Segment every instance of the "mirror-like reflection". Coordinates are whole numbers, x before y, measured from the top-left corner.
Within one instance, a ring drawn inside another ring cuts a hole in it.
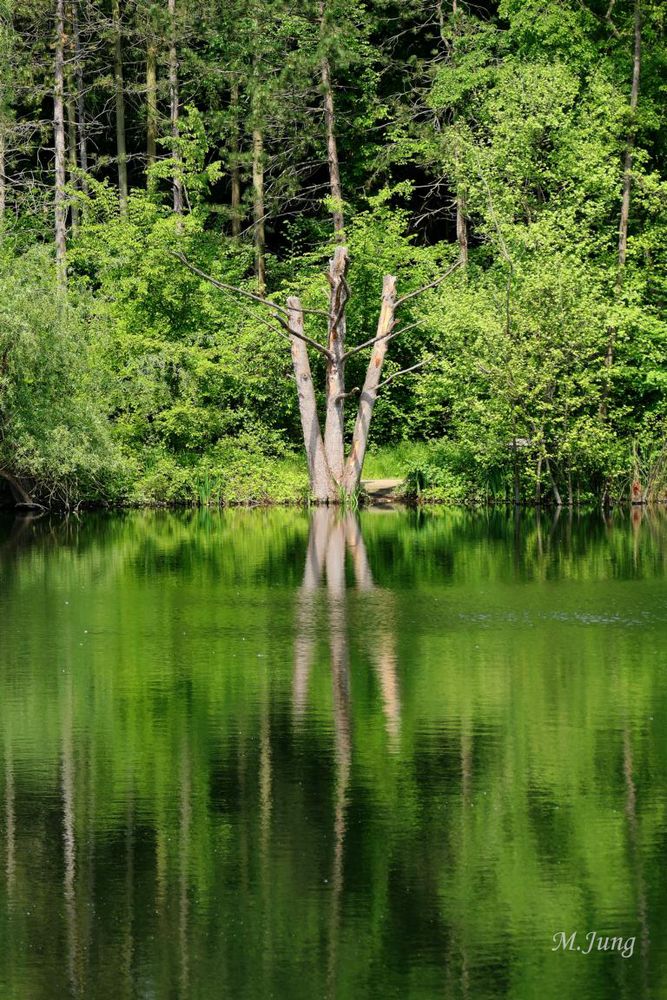
[[[40,1000],[55,997],[517,997],[651,997],[666,992],[666,898],[662,883],[667,826],[667,518],[661,509],[598,515],[485,512],[344,512],[319,509],[312,512],[139,513],[0,521],[0,697],[3,872],[0,900],[0,996]],[[585,943],[591,934],[635,940],[631,956]],[[577,933],[581,951],[553,951],[553,935]]]

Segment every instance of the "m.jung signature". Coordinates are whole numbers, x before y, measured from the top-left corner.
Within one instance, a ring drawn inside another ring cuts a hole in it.
[[[635,945],[635,937],[624,938],[619,936],[612,937],[604,936],[595,931],[588,932],[585,936],[585,944],[577,944],[577,932],[573,932],[567,937],[566,933],[562,931],[554,934],[552,938],[554,944],[551,950],[576,951],[583,955],[587,955],[594,951],[607,951],[619,953],[622,958],[631,958],[633,954]]]

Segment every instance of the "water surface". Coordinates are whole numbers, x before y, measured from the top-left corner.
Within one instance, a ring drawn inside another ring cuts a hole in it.
[[[273,510],[212,513],[134,513],[0,522],[0,839],[0,997],[21,1000],[63,998],[407,998],[630,998],[667,996],[667,544],[666,512],[552,517],[452,510],[425,514],[366,511],[361,516]],[[586,934],[635,939],[631,957],[588,948]],[[558,933],[576,933],[581,951],[551,951]]]

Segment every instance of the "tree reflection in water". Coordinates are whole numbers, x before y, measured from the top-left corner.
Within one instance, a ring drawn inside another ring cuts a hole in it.
[[[660,886],[667,821],[667,754],[661,741],[667,702],[665,592],[667,520],[661,511],[635,510],[585,518],[568,510],[551,521],[525,510],[519,520],[497,512],[381,515],[316,509],[310,516],[291,511],[127,515],[0,524],[0,655],[1,801],[0,996],[29,1000],[75,997],[303,998],[377,996],[518,998],[581,995],[595,999],[660,995],[666,922]],[[551,934],[561,929],[585,934],[594,927],[602,933],[638,934],[633,961],[592,955],[578,963],[550,952]]]

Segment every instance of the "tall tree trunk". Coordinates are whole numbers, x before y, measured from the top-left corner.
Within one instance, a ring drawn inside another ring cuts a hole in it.
[[[635,124],[640,85],[641,57],[641,0],[635,0],[634,11],[634,40],[633,67],[630,106],[632,124],[627,138],[624,158],[623,181],[618,247],[618,262],[616,282],[616,290],[619,294],[623,283],[627,252],[627,243],[631,193],[633,156],[635,140]],[[615,337],[616,331],[612,328],[609,335],[605,361],[608,368],[613,364]]]
[[[333,358],[327,362],[326,389],[326,414],[324,438],[325,453],[330,471],[336,482],[341,482],[344,470],[344,399],[345,389],[344,358],[346,323],[345,308],[349,293],[346,278],[346,273],[349,259],[347,249],[339,246],[330,262],[329,276],[330,290],[328,336],[328,348]]]
[[[287,301],[289,326],[297,335],[291,337],[291,349],[305,449],[308,463],[311,492],[317,501],[326,502],[336,498],[336,490],[327,461],[317,410],[315,394],[306,344],[299,337],[303,332],[303,313],[299,299],[291,296]]]
[[[459,252],[463,268],[468,264],[468,231],[466,213],[466,203],[464,194],[458,193],[456,197],[456,225],[457,239],[459,246]]]
[[[265,227],[264,174],[264,149],[263,132],[256,120],[253,127],[252,140],[253,217],[254,221],[255,267],[257,283],[260,294],[264,294],[266,283],[265,256]]]
[[[176,42],[176,0],[168,0],[168,7],[170,23],[169,74],[170,112],[172,143],[172,157],[174,162],[173,179],[173,206],[175,214],[183,214],[183,188],[181,160],[179,145],[179,101],[178,78],[178,62]]]
[[[152,30],[147,42],[146,55],[146,129],[147,167],[151,168],[155,164],[157,157],[158,119],[157,92],[157,45]]]
[[[82,174],[81,187],[83,191],[87,193],[87,182],[86,177],[88,170],[87,136],[86,132],[83,63],[83,55],[80,36],[78,13],[79,0],[72,0],[72,25],[75,59],[77,129],[78,135],[79,163]]]
[[[120,213],[123,218],[127,215],[128,191],[127,162],[125,119],[122,50],[122,31],[119,0],[112,0],[113,49],[116,126],[117,156],[119,193]]]
[[[380,382],[383,363],[387,348],[387,337],[393,328],[396,298],[396,278],[387,274],[384,279],[383,288],[382,305],[379,318],[376,337],[359,403],[350,453],[346,465],[343,480],[344,488],[349,495],[358,488],[368,443],[370,424]]]
[[[552,489],[555,504],[558,507],[562,506],[562,500],[558,488],[550,463],[548,456],[545,455],[544,461],[545,465]]]
[[[331,526],[326,555],[326,568],[329,614],[329,628],[335,743],[335,788],[333,862],[331,878],[331,910],[329,934],[328,986],[327,995],[338,996],[337,977],[339,960],[338,943],[340,931],[341,905],[344,886],[344,851],[347,826],[346,816],[352,757],[349,662],[347,630],[347,608],[345,588],[345,526],[343,521],[337,518]]]
[[[6,209],[6,184],[5,171],[6,167],[5,160],[5,121],[0,117],[0,227],[4,221]]]
[[[67,149],[70,186],[74,189],[79,188],[77,152],[76,115],[74,98],[70,90],[66,103],[67,117]],[[75,237],[78,233],[79,225],[79,206],[74,198],[70,207],[72,232]]]
[[[64,0],[56,0],[55,76],[54,95],[54,137],[55,159],[55,197],[54,201],[55,219],[55,242],[57,277],[59,286],[63,288],[66,284],[66,217],[67,213],[66,194],[66,164],[64,102],[64,61],[65,23]]]
[[[231,198],[231,218],[232,234],[235,238],[240,235],[241,225],[241,184],[239,158],[240,147],[238,118],[239,106],[239,86],[236,80],[232,84],[230,101],[233,118],[230,140]]]
[[[332,213],[334,231],[338,240],[343,239],[344,221],[342,206],[342,191],[336,135],[335,122],[335,111],[331,75],[330,64],[327,56],[323,54],[320,65],[327,139],[327,153],[331,196],[334,202]],[[325,4],[320,2],[320,24],[322,37],[325,32]]]

